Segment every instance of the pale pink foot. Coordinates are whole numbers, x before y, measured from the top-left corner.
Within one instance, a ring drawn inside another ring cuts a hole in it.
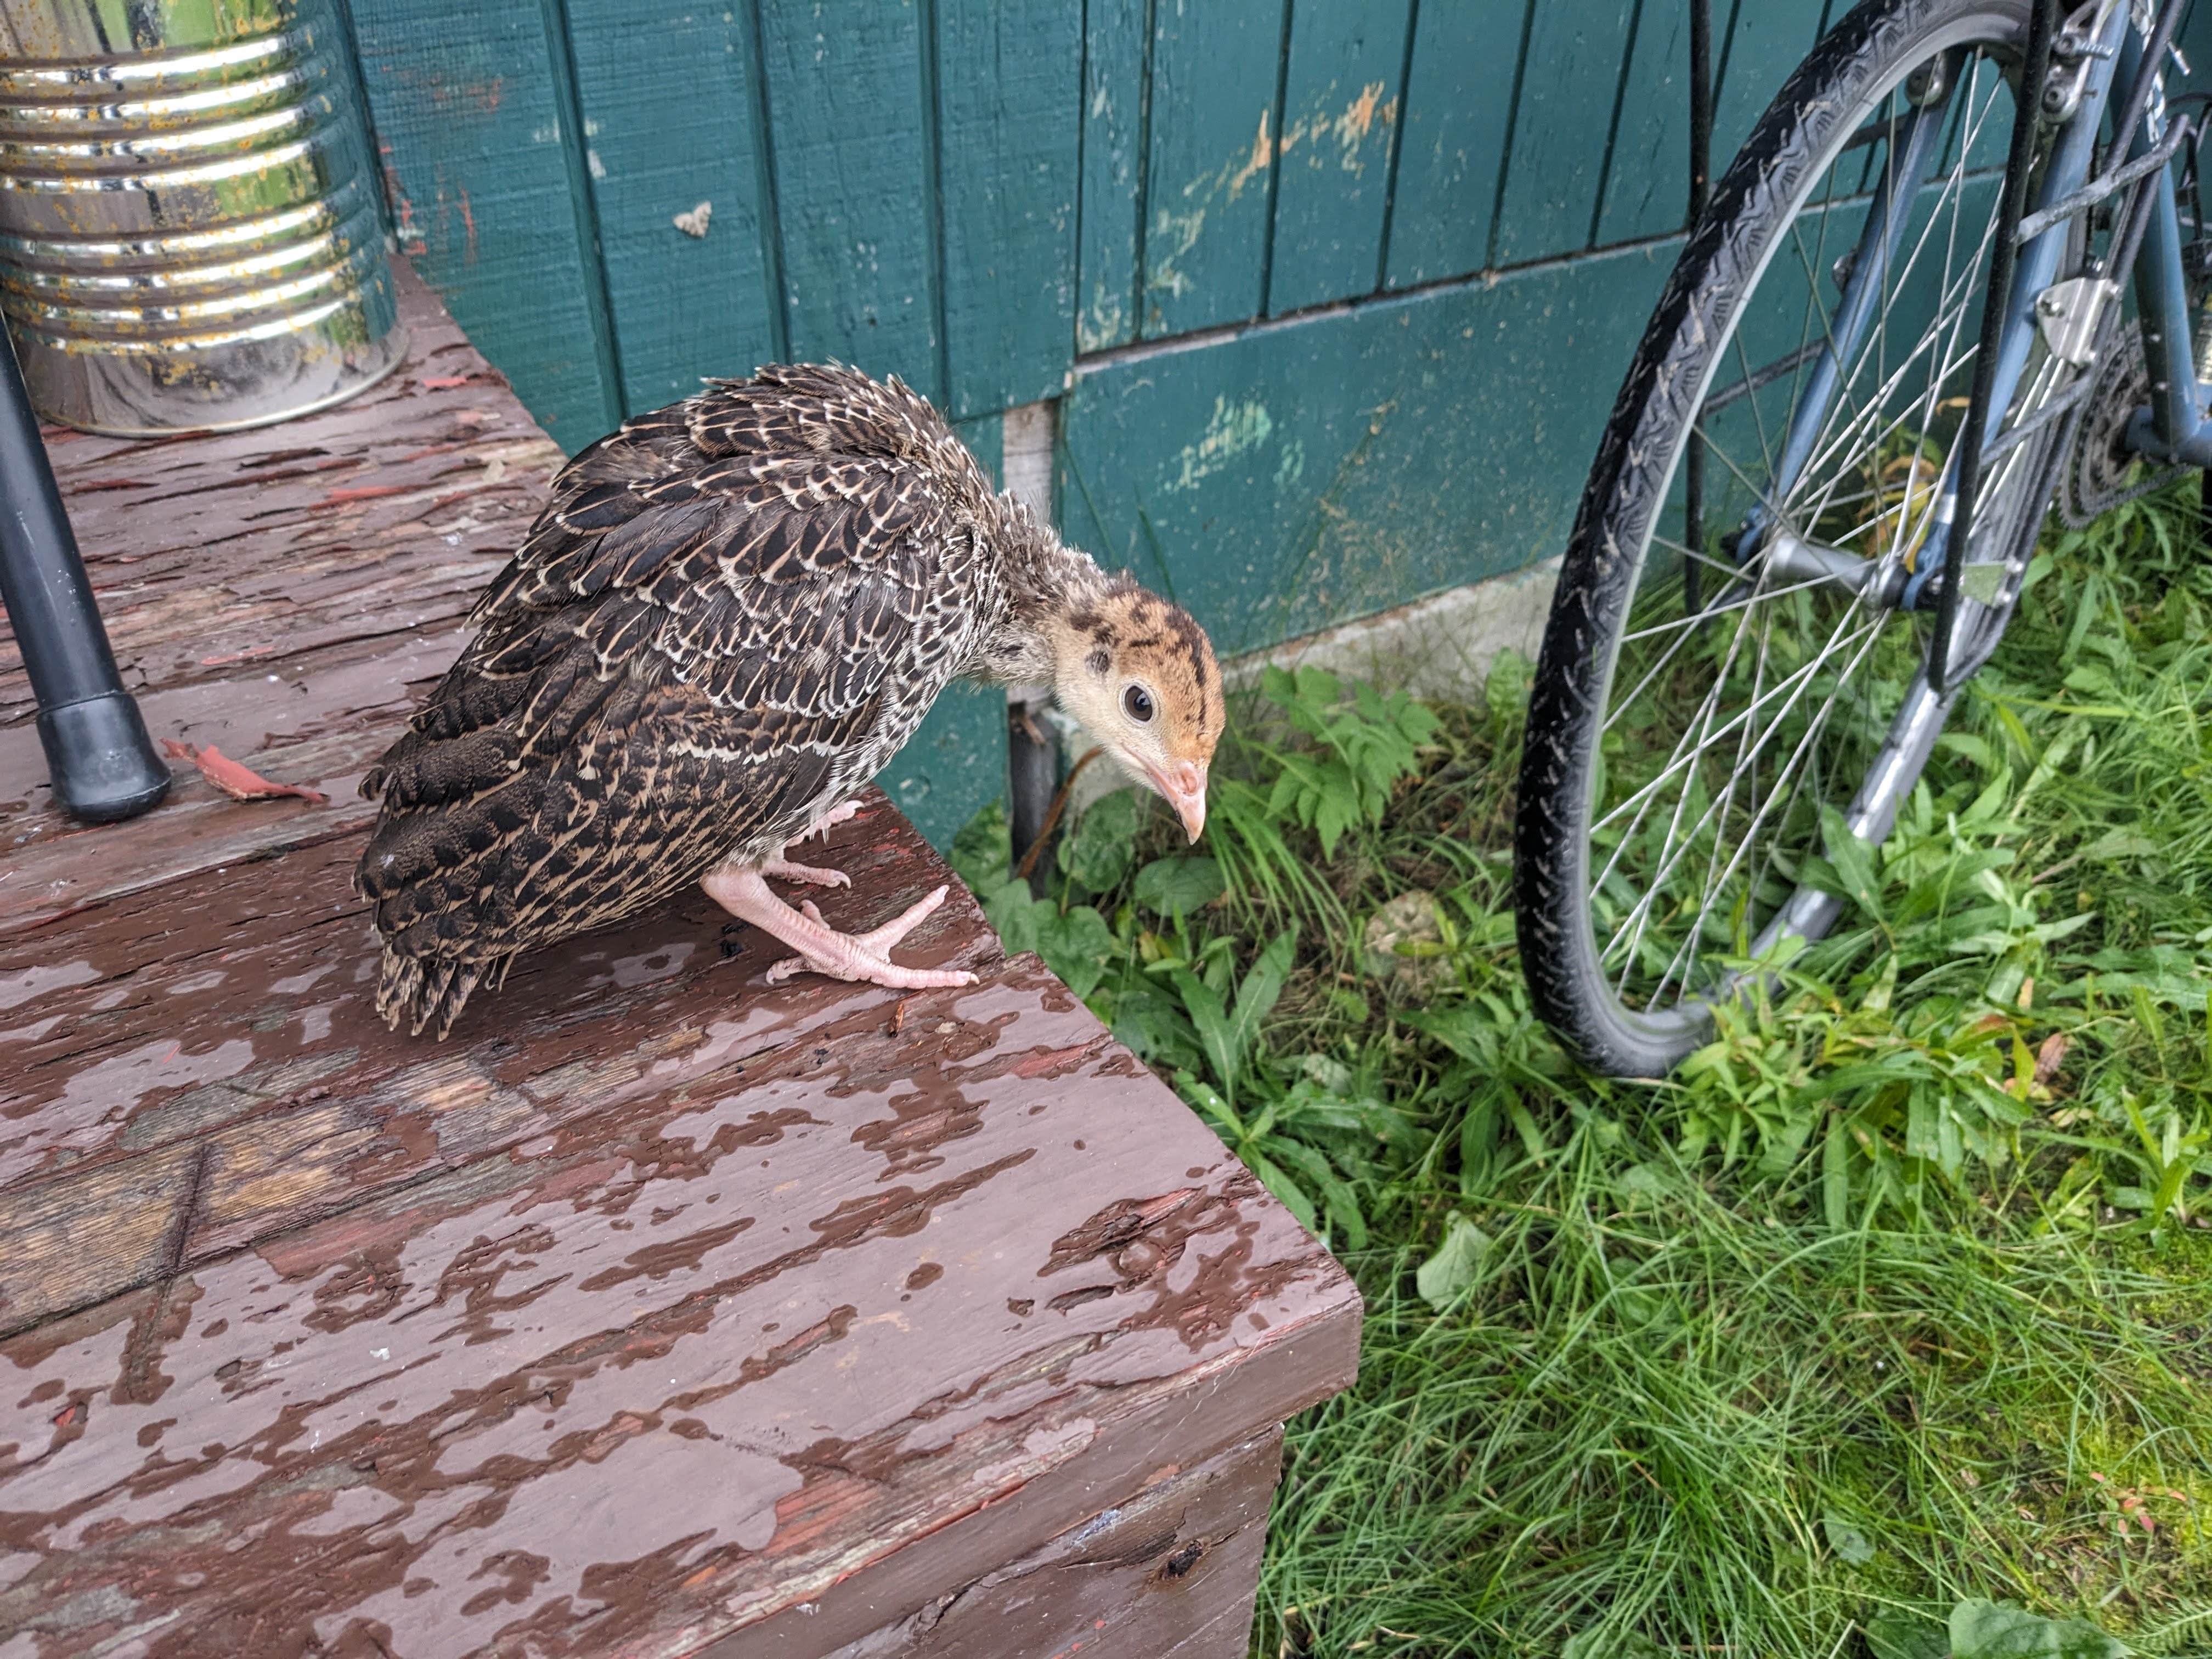
[[[761,869],[764,876],[835,888],[849,886],[851,878],[842,872],[791,862],[780,854],[765,861]],[[854,817],[861,808],[859,800],[848,800],[830,810],[818,823],[786,843],[783,852],[801,842],[825,835],[832,828]]]
[[[845,936],[830,928],[811,901],[797,911],[768,889],[760,869],[726,866],[710,873],[702,883],[706,893],[731,914],[759,927],[799,952],[798,957],[780,961],[768,970],[769,981],[776,984],[807,969],[848,981],[868,981],[902,990],[957,987],[974,982],[975,975],[961,970],[910,969],[891,963],[887,952],[943,904],[948,890],[940,886],[890,921],[865,933]]]
[[[763,876],[834,888],[849,886],[850,878],[847,873],[840,871],[789,862],[780,856],[766,861],[761,867]]]
[[[850,799],[830,810],[819,823],[793,839],[789,845],[824,835],[832,828],[853,818],[861,810],[861,803],[857,799]]]

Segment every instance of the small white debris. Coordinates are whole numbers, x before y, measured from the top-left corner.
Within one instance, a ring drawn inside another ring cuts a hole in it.
[[[955,1034],[959,1028],[957,1023],[948,1020],[939,1024],[935,1028],[936,1034],[942,1036]]]
[[[380,1361],[388,1359],[390,1356],[390,1351],[388,1347],[372,1350],[372,1358]]]
[[[676,228],[687,235],[696,239],[702,239],[708,234],[712,212],[711,201],[702,201],[691,210],[674,216],[673,222]]]

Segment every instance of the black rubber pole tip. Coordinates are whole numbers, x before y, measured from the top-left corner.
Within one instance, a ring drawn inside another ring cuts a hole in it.
[[[113,823],[137,816],[161,803],[170,787],[171,774],[157,757],[135,700],[121,690],[40,711],[36,726],[48,761],[56,801],[72,817],[89,823]]]

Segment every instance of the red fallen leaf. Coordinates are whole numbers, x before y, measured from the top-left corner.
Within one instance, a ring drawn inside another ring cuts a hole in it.
[[[439,390],[457,388],[469,384],[472,377],[465,375],[456,376],[426,378],[417,383],[425,389]]]
[[[191,760],[206,780],[218,790],[239,800],[295,796],[318,805],[328,803],[326,793],[302,786],[270,781],[235,760],[223,756],[213,744],[204,749],[172,738],[163,738],[164,750],[170,757]]]

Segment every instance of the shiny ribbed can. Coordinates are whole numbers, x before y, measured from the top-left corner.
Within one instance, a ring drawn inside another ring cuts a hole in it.
[[[404,354],[388,259],[389,241],[357,76],[339,0],[0,0],[0,301],[33,402],[42,415],[88,430],[131,436],[258,425],[337,403],[380,380]]]

